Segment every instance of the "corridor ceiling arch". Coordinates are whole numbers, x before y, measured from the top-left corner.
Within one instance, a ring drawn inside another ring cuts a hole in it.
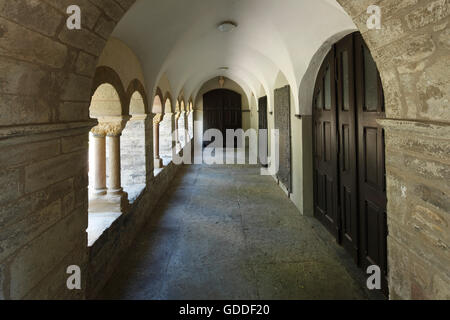
[[[180,92],[187,81],[196,75],[212,73],[222,67],[235,66],[244,66],[245,70],[235,70],[243,74],[240,78],[248,88],[254,88],[261,84],[270,92],[276,89],[267,84],[274,83],[277,74],[280,69],[286,77],[292,89],[296,114],[300,112],[298,105],[298,88],[312,58],[320,46],[336,32],[356,28],[351,19],[334,0],[284,0],[280,1],[266,0],[238,0],[234,1],[204,0],[179,1],[175,0],[142,0],[136,2],[119,22],[113,35],[128,44],[143,62],[144,75],[147,80],[150,91],[156,87],[158,79],[165,73],[173,87],[175,96]],[[220,23],[229,20],[234,21],[238,26],[230,32],[220,32],[217,27]],[[196,91],[200,88],[190,88],[188,94]],[[230,78],[234,79],[233,75],[229,74]],[[171,18],[167,24],[167,17]]]

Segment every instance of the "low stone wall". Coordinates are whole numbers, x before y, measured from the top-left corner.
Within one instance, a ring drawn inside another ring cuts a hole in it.
[[[105,285],[112,275],[121,258],[132,243],[134,239],[151,215],[160,198],[165,192],[178,171],[180,167],[170,163],[168,166],[148,183],[147,187],[134,203],[130,205],[129,209],[118,218],[109,229],[105,231],[89,250],[88,255],[88,269],[87,290],[86,295],[89,300],[95,298]]]

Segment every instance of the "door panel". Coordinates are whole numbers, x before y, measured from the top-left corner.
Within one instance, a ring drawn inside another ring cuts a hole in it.
[[[260,131],[258,139],[259,141],[259,150],[258,148],[259,156],[259,160],[261,164],[266,167],[268,166],[268,121],[267,114],[268,110],[267,109],[268,103],[267,96],[259,99],[258,102],[259,118],[259,122],[258,126]],[[267,130],[265,131],[261,131],[262,130]]]
[[[315,215],[329,230],[333,234],[338,237],[339,228],[338,209],[338,199],[337,192],[338,188],[337,169],[336,120],[336,110],[335,88],[334,73],[335,75],[334,62],[334,51],[328,54],[318,76],[318,80],[316,84],[314,103],[314,148],[315,152],[314,156],[315,184],[318,193],[314,196]]]
[[[349,35],[340,41],[336,46],[337,90],[336,100],[337,100],[339,137],[339,191],[341,210],[340,215],[342,223],[342,227],[340,234],[340,239],[343,245],[352,256],[355,262],[358,263],[358,203],[357,170],[356,139],[355,89],[354,68],[354,49],[353,35]]]
[[[360,230],[361,234],[360,243],[360,264],[364,269],[371,265],[378,265],[384,273],[383,288],[387,293],[387,228],[386,211],[387,205],[386,188],[384,130],[375,120],[385,118],[384,98],[381,80],[370,52],[363,40],[362,36],[358,34],[355,38],[355,54],[357,99],[359,158],[359,192],[360,204],[359,208],[361,213]]]
[[[222,133],[224,141],[222,145],[226,146],[226,130],[229,129],[236,130],[242,128],[242,118],[241,95],[233,91],[224,89],[216,89],[204,94],[203,99],[203,109],[204,117],[203,122],[204,132],[210,129],[218,129]],[[204,147],[205,147],[212,142],[204,142]]]

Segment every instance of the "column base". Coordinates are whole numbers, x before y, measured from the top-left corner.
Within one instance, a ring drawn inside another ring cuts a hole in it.
[[[103,196],[107,195],[108,191],[107,189],[96,189],[93,191],[93,195],[97,197],[98,196]]]
[[[154,168],[157,169],[163,168],[163,160],[161,159],[154,159]]]
[[[124,188],[119,188],[121,189],[109,189],[108,191],[108,195],[116,196],[120,196],[124,194],[123,189]]]

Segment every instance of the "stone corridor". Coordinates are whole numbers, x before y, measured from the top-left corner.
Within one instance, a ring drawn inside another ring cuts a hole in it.
[[[185,166],[179,173],[166,194],[159,203],[150,221],[142,230],[101,294],[99,299],[320,299],[360,299],[377,298],[363,288],[365,283],[362,272],[358,270],[344,250],[335,243],[332,236],[313,218],[302,216],[270,176],[261,176],[259,166]]]

